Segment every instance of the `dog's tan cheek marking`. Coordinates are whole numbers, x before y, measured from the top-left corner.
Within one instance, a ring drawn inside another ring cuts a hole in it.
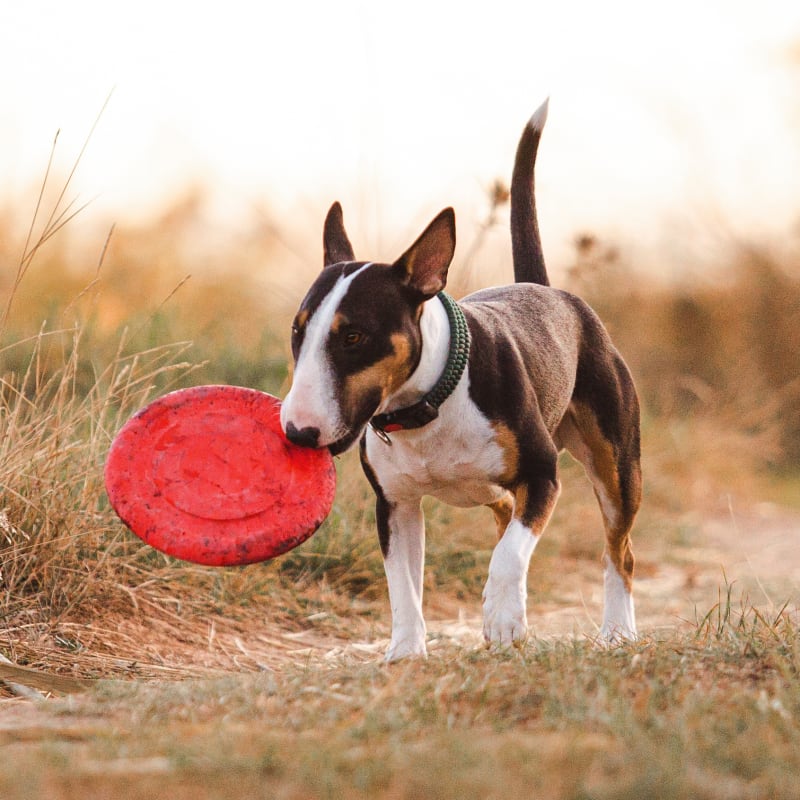
[[[382,399],[386,398],[406,381],[410,373],[411,347],[407,338],[401,334],[394,334],[391,339],[393,347],[393,352],[384,358],[347,378],[343,387],[344,407],[349,410],[357,409],[361,397],[377,387],[380,389]]]
[[[501,449],[503,453],[503,464],[504,468],[502,474],[497,477],[498,483],[505,484],[513,483],[518,474],[519,464],[519,444],[516,435],[512,432],[508,426],[501,422],[496,422],[492,424],[495,434],[495,440],[497,444]]]

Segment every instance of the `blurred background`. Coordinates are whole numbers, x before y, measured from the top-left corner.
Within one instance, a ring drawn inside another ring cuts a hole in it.
[[[0,90],[0,217],[2,228],[0,286],[10,287],[49,159],[53,161],[42,206],[80,213],[41,254],[52,261],[27,278],[27,295],[15,300],[16,326],[41,322],[31,303],[68,305],[95,269],[110,226],[116,225],[104,257],[103,294],[93,313],[107,330],[136,308],[150,313],[188,273],[193,276],[169,307],[193,320],[181,334],[202,341],[205,329],[233,322],[214,307],[220,292],[242,294],[255,308],[237,322],[248,331],[231,339],[249,348],[292,311],[319,263],[321,219],[332,200],[341,200],[358,255],[385,260],[395,257],[443,205],[454,204],[460,227],[453,291],[509,280],[508,209],[499,202],[523,123],[547,95],[552,105],[536,171],[540,225],[554,283],[590,295],[632,360],[653,413],[726,402],[769,391],[771,400],[757,405],[763,415],[796,396],[798,243],[800,223],[800,6],[791,2],[677,2],[658,12],[633,2],[536,4],[500,2],[464,9],[463,4],[408,2],[401,10],[369,2],[254,3],[232,0],[223,9],[144,0],[132,8],[85,0],[68,4],[38,1],[5,7],[0,14],[0,67],[7,77]],[[780,461],[800,454],[794,434],[780,437]],[[187,297],[210,283],[217,288],[195,303]]]
[[[355,0],[335,4],[229,1],[224,8],[147,0],[128,7],[88,0],[65,3],[36,0],[0,11],[0,67],[6,76],[0,93],[0,199],[23,224],[29,220],[32,188],[46,165],[53,135],[60,130],[56,169],[65,175],[107,96],[113,92],[71,187],[73,196],[93,202],[84,217],[128,223],[146,221],[194,187],[214,211],[209,237],[248,226],[263,212],[289,232],[296,247],[317,238],[322,213],[333,198],[342,200],[358,242],[389,254],[444,204],[455,204],[464,243],[485,214],[486,188],[495,178],[507,178],[520,128],[546,95],[553,101],[538,177],[542,228],[553,271],[564,270],[576,231],[593,230],[624,244],[655,275],[683,279],[692,271],[687,261],[726,234],[783,237],[797,226],[800,110],[800,8],[790,1],[693,3],[681,0],[655,12],[629,0],[602,5],[585,2],[464,4],[410,0],[401,8]]]

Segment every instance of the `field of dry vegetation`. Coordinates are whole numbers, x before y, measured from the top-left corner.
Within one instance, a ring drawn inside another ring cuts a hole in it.
[[[494,536],[490,513],[429,504],[426,597],[431,656],[426,663],[380,664],[389,629],[388,604],[368,487],[352,454],[340,458],[336,504],[324,527],[302,547],[273,562],[235,569],[202,568],[170,559],[145,546],[118,522],[102,489],[104,454],[117,430],[139,407],[170,389],[206,383],[240,384],[282,396],[287,387],[288,327],[297,302],[320,262],[316,233],[301,247],[266,214],[256,214],[246,232],[220,244],[210,234],[202,194],[192,194],[150,224],[94,233],[45,194],[29,239],[12,214],[0,218],[0,656],[0,751],[10,768],[0,772],[1,798],[307,797],[796,798],[800,772],[800,547],[800,238],[777,243],[731,241],[701,271],[709,277],[677,286],[647,279],[611,243],[582,235],[561,285],[582,295],[597,309],[632,368],[643,402],[645,500],[635,532],[638,615],[643,638],[628,646],[604,651],[592,643],[600,613],[600,521],[588,484],[575,464],[564,457],[562,498],[529,575],[531,638],[519,651],[487,652],[480,643],[480,598]]]

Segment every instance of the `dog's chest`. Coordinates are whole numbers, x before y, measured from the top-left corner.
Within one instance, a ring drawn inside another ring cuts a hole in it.
[[[467,382],[462,380],[454,395],[442,408],[439,418],[422,429],[391,434],[392,445],[387,445],[370,431],[367,440],[367,457],[389,501],[418,498],[424,495],[433,496],[451,505],[470,506],[492,502],[504,492],[497,483],[505,468],[506,456],[498,442],[494,427],[468,397]]]

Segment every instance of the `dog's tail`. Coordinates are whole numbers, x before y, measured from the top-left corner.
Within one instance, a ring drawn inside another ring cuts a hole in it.
[[[510,195],[511,201],[511,230],[513,261],[515,282],[535,283],[547,286],[549,282],[543,254],[537,218],[534,191],[534,169],[537,152],[543,128],[547,118],[549,98],[535,112],[525,127],[518,145],[513,172]]]

